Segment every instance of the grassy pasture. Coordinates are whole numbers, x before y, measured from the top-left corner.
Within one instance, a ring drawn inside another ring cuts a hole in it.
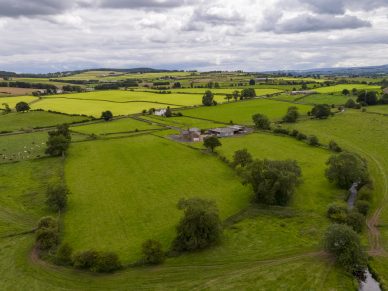
[[[232,94],[235,91],[241,91],[241,89],[235,88],[212,89],[206,88],[185,88],[181,89],[173,89],[171,90],[172,92],[185,93],[199,94],[203,94],[208,90],[212,91],[213,94],[218,95]],[[257,96],[263,96],[282,92],[282,90],[270,88],[260,88],[262,89],[255,88],[255,89]]]
[[[367,112],[372,112],[377,113],[384,114],[388,115],[388,105],[379,105],[377,106],[370,106],[366,108]]]
[[[381,89],[381,87],[380,86],[376,86],[361,84],[342,84],[338,85],[330,86],[327,87],[323,87],[315,89],[313,90],[319,93],[337,93],[341,92],[345,89],[347,89],[350,91],[354,88],[356,88],[358,90],[371,90],[380,91]]]
[[[304,97],[300,99],[298,99],[298,102],[302,102],[308,104],[329,104],[329,105],[333,104],[338,105],[342,105],[346,103],[348,99],[351,99],[356,100],[356,96],[347,96],[340,94],[313,94]]]
[[[0,87],[0,96],[14,96],[27,95],[31,95],[32,93],[32,92],[36,91],[36,89],[22,88],[4,87]]]
[[[39,99],[37,97],[29,96],[18,96],[16,97],[0,97],[0,109],[4,109],[4,103],[8,104],[11,109],[14,109],[17,103],[22,102],[22,101],[25,102],[30,103]]]
[[[71,192],[68,209],[64,222],[64,239],[77,250],[93,248],[116,251],[125,262],[132,262],[139,258],[140,246],[143,241],[150,238],[159,239],[166,248],[174,237],[174,230],[181,214],[175,207],[180,198],[198,196],[216,200],[222,217],[225,218],[237,212],[247,205],[250,195],[249,189],[241,185],[234,172],[216,159],[171,141],[152,136],[142,136],[116,140],[91,142],[72,145],[66,164],[66,180]]]
[[[289,106],[297,106],[302,115],[306,115],[311,108],[310,106],[272,100],[270,99],[256,99],[240,102],[233,102],[216,106],[196,108],[197,109],[188,109],[181,112],[186,116],[203,118],[220,122],[225,122],[227,123],[231,121],[238,124],[252,124],[252,115],[259,113],[266,115],[272,120],[280,120],[286,113]]]
[[[58,79],[71,80],[100,80],[98,79],[107,80],[133,79],[156,79],[167,76],[182,77],[188,76],[192,73],[184,72],[173,72],[151,73],[137,74],[117,72],[111,71],[89,71],[78,74],[72,75]],[[118,74],[118,76],[110,75],[108,74],[111,73]]]
[[[115,120],[107,122],[104,121],[102,122],[85,125],[78,126],[74,126],[70,129],[73,131],[85,134],[94,134],[99,135],[115,133],[130,132],[128,131],[143,130],[157,129],[161,127],[153,125],[130,118],[123,118],[121,119]]]
[[[76,117],[50,113],[46,112],[36,111],[30,111],[32,112],[20,113],[12,113],[8,114],[0,115],[0,131],[7,131],[24,130],[39,127],[54,126],[60,124],[76,122],[80,122],[86,119],[85,117]]]
[[[218,123],[205,120],[198,119],[184,116],[178,117],[171,117],[167,118],[158,116],[150,115],[145,115],[147,116],[143,116],[140,118],[145,119],[154,122],[161,123],[170,126],[179,127],[177,128],[185,129],[195,127],[202,129],[206,129],[224,126],[223,124]]]
[[[51,98],[46,98],[32,105],[32,109],[37,109],[50,110],[70,114],[82,114],[96,117],[100,117],[103,111],[110,110],[115,116],[120,115],[125,115],[139,113],[144,109],[157,108],[166,108],[166,105],[156,104],[158,103],[140,102],[118,103],[102,101],[84,100],[73,99],[59,98],[49,97]],[[171,106],[169,107],[173,108],[176,106]]]
[[[0,136],[0,164],[3,163],[18,161],[27,160],[36,158],[40,156],[44,156],[44,152],[46,147],[47,136],[47,132],[36,132],[34,133],[22,134],[7,136]]]
[[[202,104],[202,96],[194,94],[178,94],[174,93],[170,94],[161,94],[150,92],[135,91],[113,90],[108,91],[97,91],[85,93],[67,94],[53,96],[53,98],[60,97],[71,99],[97,100],[101,101],[120,102],[136,101],[139,102],[145,101],[146,102],[163,103],[175,105],[184,106],[198,105]],[[216,96],[215,99],[218,102],[225,102],[224,96]]]

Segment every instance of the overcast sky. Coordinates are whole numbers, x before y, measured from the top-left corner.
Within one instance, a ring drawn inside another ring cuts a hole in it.
[[[173,69],[230,70],[258,71],[284,69],[303,69],[319,67],[361,66],[388,64],[388,0],[194,0],[0,0],[0,70],[23,72],[48,72],[103,67],[127,68],[134,67],[147,67]]]

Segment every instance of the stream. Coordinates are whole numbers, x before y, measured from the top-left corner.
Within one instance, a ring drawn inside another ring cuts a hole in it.
[[[360,281],[359,286],[359,291],[380,291],[382,290],[379,283],[375,280],[370,272],[369,268],[365,270],[365,274],[366,276],[365,281]],[[354,182],[349,190],[350,194],[348,200],[348,205],[349,209],[353,209],[355,201],[356,201],[357,195],[358,190],[357,190],[359,182]]]

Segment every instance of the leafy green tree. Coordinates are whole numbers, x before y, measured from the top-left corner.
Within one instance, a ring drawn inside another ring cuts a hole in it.
[[[67,199],[68,191],[66,187],[62,185],[55,185],[57,186],[52,186],[48,188],[47,192],[47,196],[46,203],[50,208],[56,211],[58,211],[62,210],[66,207],[67,203]]]
[[[233,165],[236,166],[241,165],[239,166],[244,167],[246,166],[253,161],[252,156],[248,151],[247,149],[241,149],[243,150],[239,150],[235,151],[233,158]]]
[[[370,208],[370,203],[367,201],[363,200],[359,200],[357,201],[355,206],[356,206],[357,211],[365,216],[367,216],[368,213]]]
[[[348,272],[360,278],[364,278],[365,271],[367,266],[367,257],[362,249],[361,245],[360,240],[355,231],[346,225],[334,224],[328,227],[324,240],[325,249],[330,253],[334,255],[337,263],[341,266]]]
[[[346,219],[345,223],[358,233],[359,233],[362,231],[363,227],[365,224],[365,218],[362,214],[357,211],[353,211],[349,213]]]
[[[62,135],[59,135],[55,136],[49,136],[49,138],[47,142],[47,147],[45,153],[52,156],[59,156],[64,155],[68,148],[70,143],[68,139],[64,136]]]
[[[283,121],[289,123],[295,123],[299,117],[299,115],[298,108],[296,106],[292,106],[290,107],[289,107],[286,114],[283,118]]]
[[[222,145],[219,139],[215,136],[209,136],[205,138],[204,139],[204,145],[206,148],[211,150],[211,152],[214,152],[214,149]]]
[[[74,255],[72,260],[74,268],[85,269],[90,269],[94,266],[97,259],[98,253],[97,251],[93,250],[87,250],[89,251],[85,251],[77,253]]]
[[[342,152],[342,148],[334,141],[332,139],[329,143],[329,149],[334,152],[338,152],[336,153]]]
[[[348,215],[348,210],[347,206],[343,205],[338,205],[340,204],[332,203],[334,204],[330,204],[327,210],[327,217],[334,222],[339,223],[345,223]]]
[[[54,247],[58,244],[59,240],[58,230],[51,228],[41,228],[36,231],[36,239],[37,247],[42,250],[48,250]]]
[[[314,146],[318,146],[320,144],[318,139],[315,135],[311,135],[309,136],[308,136],[307,140],[308,144]]]
[[[172,115],[172,111],[170,107],[168,106],[165,113],[165,117],[172,117],[173,113]]]
[[[22,112],[29,111],[30,109],[30,107],[28,103],[22,101],[22,102],[17,103],[15,107],[16,111],[18,112]]]
[[[311,112],[312,115],[316,118],[320,119],[324,119],[328,118],[331,114],[331,110],[329,105],[325,104],[318,104],[314,106]]]
[[[347,108],[354,108],[356,107],[356,103],[353,99],[349,98],[344,105],[346,109]]]
[[[233,97],[233,95],[231,94],[227,94],[226,93],[225,98],[227,100],[228,104]]]
[[[254,88],[244,88],[241,92],[241,96],[239,96],[243,99],[248,99],[256,97],[256,92]]]
[[[58,221],[54,218],[50,216],[46,216],[41,218],[38,223],[37,229],[44,229],[42,228],[51,229],[58,229]]]
[[[256,128],[258,129],[265,130],[269,130],[270,128],[270,122],[267,116],[266,116],[262,114],[256,114],[252,116],[252,119],[254,123]]]
[[[94,272],[105,273],[110,273],[119,269],[122,267],[121,263],[116,253],[110,252],[98,252],[95,260],[90,270]]]
[[[72,262],[72,256],[73,250],[70,246],[69,244],[65,243],[66,244],[61,244],[58,248],[55,256],[55,260],[57,264],[66,265],[70,265]]]
[[[12,111],[8,104],[6,103],[2,103],[2,104],[4,107],[4,113],[7,114],[12,112]]]
[[[255,160],[247,166],[245,172],[243,173],[245,182],[251,184],[256,197],[256,202],[272,205],[285,205],[289,202],[296,187],[300,181],[301,174],[301,170],[296,161],[288,160],[282,161],[260,160]]]
[[[155,240],[146,240],[142,245],[142,251],[144,263],[149,264],[162,264],[165,259],[165,254],[162,248],[162,247],[161,243]]]
[[[177,251],[192,251],[206,248],[218,242],[220,239],[222,232],[222,226],[218,211],[215,202],[198,198],[193,198],[189,199],[182,199],[178,204],[178,209],[183,210],[184,214],[177,227],[177,235],[173,243],[173,249]]]
[[[111,111],[107,110],[109,111],[106,111],[102,112],[101,117],[103,119],[106,121],[109,121],[113,119],[113,115]]]
[[[232,93],[232,94],[235,101],[237,101],[240,96],[240,92],[236,90]]]
[[[347,89],[343,89],[342,92],[342,94],[346,96],[350,94],[350,91]]]
[[[213,104],[214,94],[209,90],[207,90],[203,96],[202,99],[202,104],[205,106],[212,106]]]
[[[351,185],[355,182],[359,182],[363,185],[369,182],[369,176],[367,162],[357,154],[348,152],[342,152],[337,155],[331,156],[327,162],[328,167],[325,173],[330,182],[334,182],[341,188],[345,189],[349,189]]]
[[[57,136],[61,135],[63,136],[70,141],[71,139],[71,133],[68,124],[61,124],[63,125],[58,125],[54,131],[49,131],[49,136]]]
[[[367,105],[376,105],[378,102],[377,93],[374,91],[368,91],[364,90],[359,92],[358,91],[358,95],[357,102],[366,104]]]
[[[254,86],[256,83],[254,79],[251,79],[249,82],[250,87],[251,86]]]

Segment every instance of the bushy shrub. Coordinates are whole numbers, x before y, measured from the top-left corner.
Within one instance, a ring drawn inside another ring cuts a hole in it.
[[[142,245],[142,249],[143,259],[144,263],[149,264],[158,264],[162,263],[165,259],[165,254],[162,248],[162,246],[160,242],[153,240],[146,240]]]
[[[299,131],[295,129],[294,129],[290,132],[290,136],[297,137],[299,133]]]
[[[67,197],[68,191],[66,187],[62,185],[58,185],[54,186],[50,186],[47,191],[47,195],[46,204],[52,209],[56,211],[62,210],[66,207],[67,203]]]
[[[329,149],[334,152],[342,152],[342,148],[334,141],[332,139],[329,143]]]
[[[299,132],[296,137],[298,140],[306,140],[307,138],[308,137],[304,134]]]
[[[333,221],[334,222],[340,223],[344,223],[346,220],[348,214],[348,210],[346,206],[345,205],[341,205],[334,203],[332,204],[330,204],[327,210],[327,217]]]
[[[73,249],[66,243],[64,244],[62,244],[58,247],[55,258],[57,264],[66,265],[70,265],[72,262],[72,257]]]
[[[97,259],[98,253],[97,251],[93,250],[87,250],[89,251],[80,252],[75,254],[72,259],[73,265],[75,267],[81,269],[90,269],[94,266]]]
[[[40,229],[44,228],[51,229],[58,229],[58,223],[56,219],[50,216],[46,216],[48,217],[44,217],[39,220],[37,228]]]
[[[262,114],[256,114],[252,116],[252,119],[257,129],[268,130],[270,129],[270,121],[267,116],[266,116]]]
[[[98,252],[95,260],[90,270],[94,272],[107,273],[108,273],[112,272],[121,268],[122,266],[118,257],[115,253],[111,252]]]
[[[313,146],[317,146],[319,145],[319,141],[317,137],[314,135],[310,135],[307,139],[308,144]]]
[[[364,185],[358,192],[357,196],[358,200],[372,201],[373,189],[371,185],[369,184],[365,185]]]
[[[54,247],[58,244],[59,240],[59,237],[57,229],[49,228],[41,228],[36,231],[36,243],[38,248],[42,250],[48,250]]]
[[[252,156],[248,151],[247,149],[241,149],[243,150],[238,150],[234,153],[233,160],[233,166],[239,166],[244,167],[248,165],[248,164],[252,162]]]
[[[277,134],[280,134],[289,135],[290,133],[288,129],[286,129],[278,127],[278,128],[273,129],[273,132]]]
[[[353,211],[348,214],[348,215],[345,223],[349,226],[355,231],[359,233],[361,232],[365,223],[365,217],[360,213],[356,211]]]
[[[367,216],[368,213],[370,208],[370,203],[367,201],[363,200],[359,200],[357,201],[355,206],[356,206],[357,211],[365,216]]]
[[[287,112],[285,116],[283,117],[283,121],[287,123],[295,123],[299,117],[299,115],[298,108],[296,106],[293,106],[289,107]]]

